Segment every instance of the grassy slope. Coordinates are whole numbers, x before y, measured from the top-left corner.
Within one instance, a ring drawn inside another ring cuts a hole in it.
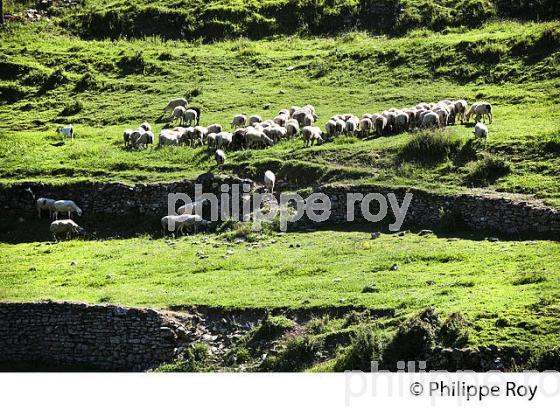
[[[115,302],[137,306],[167,307],[196,304],[233,307],[281,307],[353,305],[396,309],[397,314],[407,314],[433,304],[442,312],[462,311],[469,319],[475,332],[472,343],[487,342],[510,344],[514,340],[521,345],[550,345],[557,341],[558,327],[560,267],[557,263],[560,245],[548,241],[491,243],[470,238],[455,240],[433,237],[385,235],[373,242],[365,232],[322,231],[296,234],[264,239],[255,244],[225,244],[215,236],[182,237],[172,243],[146,238],[90,242],[76,241],[61,243],[30,243],[2,246],[0,285],[0,300],[38,300],[47,299],[95,302]],[[361,293],[365,285],[375,285],[379,293]],[[507,318],[507,326],[498,328],[495,324],[498,318]],[[513,284],[520,278],[539,283]],[[201,253],[207,255],[208,259],[199,259]],[[396,262],[398,270],[390,270]]]
[[[211,156],[199,149],[194,151],[187,148],[126,152],[121,147],[121,129],[159,118],[161,108],[170,97],[200,92],[193,102],[204,107],[203,123],[227,123],[234,114],[244,111],[271,117],[281,108],[296,104],[314,103],[323,123],[333,113],[352,112],[359,114],[449,97],[484,98],[495,104],[495,118],[487,150],[513,162],[513,172],[495,183],[490,189],[532,194],[559,205],[558,153],[543,151],[543,141],[551,139],[558,142],[559,94],[558,23],[521,25],[512,23],[490,25],[480,30],[443,35],[421,32],[399,39],[374,38],[358,33],[323,39],[282,38],[258,41],[236,40],[207,45],[179,42],[163,42],[157,38],[129,41],[84,41],[60,34],[60,30],[46,23],[26,26],[11,26],[0,36],[0,52],[11,66],[0,77],[0,86],[17,88],[24,96],[17,101],[0,106],[0,181],[4,183],[26,180],[61,183],[78,179],[151,181],[193,177],[214,167]],[[260,163],[269,163],[272,168],[288,160],[298,161],[293,166],[318,168],[320,182],[351,179],[391,185],[415,186],[442,191],[466,190],[463,180],[471,165],[451,161],[434,166],[419,166],[397,161],[398,150],[411,137],[404,135],[367,141],[345,139],[313,149],[303,149],[301,141],[284,143],[271,149],[229,154],[229,164],[244,164],[238,171],[249,173]],[[79,137],[74,143],[61,147],[50,146],[57,140],[52,128],[62,123],[74,123]],[[120,59],[141,51],[146,66],[143,73],[128,73],[119,68]],[[67,82],[51,90],[40,91],[48,76],[58,67],[63,67]],[[83,109],[75,115],[61,116],[65,105],[77,99],[83,103]],[[76,84],[86,72],[91,73],[96,85],[77,92]],[[453,131],[464,139],[470,138],[472,129],[458,125]],[[13,67],[32,67],[29,73],[13,74]],[[542,45],[547,32],[552,40]],[[165,124],[156,124],[156,132]],[[490,65],[481,61],[498,61]]]

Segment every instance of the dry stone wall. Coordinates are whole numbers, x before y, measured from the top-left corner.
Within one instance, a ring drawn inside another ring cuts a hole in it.
[[[332,204],[330,222],[341,222],[346,221],[348,193],[380,193],[385,196],[390,193],[394,193],[401,204],[406,193],[412,193],[413,197],[403,227],[438,228],[446,221],[475,230],[481,230],[508,234],[535,233],[556,237],[560,236],[560,211],[547,207],[536,201],[531,202],[513,198],[468,194],[449,195],[435,194],[419,190],[400,188],[396,189],[373,186],[348,186],[326,185],[313,188],[315,192],[322,192],[329,196]],[[194,198],[194,183],[201,183],[205,193],[219,193],[221,184],[248,184],[254,187],[254,183],[250,180],[231,177],[221,177],[207,174],[194,181],[182,181],[170,183],[138,184],[132,186],[120,183],[87,182],[58,186],[24,183],[8,187],[0,188],[0,208],[2,217],[28,218],[36,216],[35,202],[30,192],[39,197],[74,200],[88,216],[98,214],[118,216],[132,214],[162,216],[167,214],[167,199],[169,193],[185,193]],[[359,202],[354,208],[355,221],[364,221]],[[376,213],[377,201],[371,201],[370,212]],[[395,220],[390,212],[386,223],[391,223]]]
[[[109,305],[95,305],[48,302],[44,303],[0,303],[0,363],[36,363],[47,364],[51,367],[100,370],[107,371],[139,371],[146,370],[173,359],[187,341],[188,335],[184,327],[179,323],[152,309],[127,308]]]

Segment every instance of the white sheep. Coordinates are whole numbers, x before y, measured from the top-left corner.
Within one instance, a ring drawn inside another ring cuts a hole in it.
[[[56,132],[61,134],[63,138],[63,140],[64,142],[66,138],[71,138],[72,142],[74,139],[74,129],[72,125],[68,126],[62,127],[60,127],[56,129]]]
[[[183,125],[185,114],[187,110],[184,106],[178,106],[173,109],[173,111],[169,120],[169,122],[173,122],[177,120],[178,120],[179,125]]]
[[[345,134],[350,135],[355,135],[358,129],[359,121],[360,120],[356,117],[352,116],[348,118],[347,119],[345,123],[345,128],[344,130]]]
[[[489,132],[489,131],[486,125],[482,123],[477,123],[474,128],[473,134],[474,133],[477,139],[482,140],[483,140],[485,144],[486,144]]]
[[[395,131],[397,132],[401,132],[405,131],[408,127],[409,123],[409,116],[403,111],[398,111],[396,112],[395,121]]]
[[[245,136],[247,148],[251,148],[252,146],[256,144],[258,145],[269,146],[273,145],[273,140],[270,138],[261,130],[252,127],[247,130]]]
[[[182,234],[186,219],[188,215],[168,215],[161,218],[162,233],[165,237],[166,232],[171,232],[179,234]]]
[[[232,144],[233,138],[233,134],[229,132],[222,131],[216,135],[216,139],[217,147],[221,149],[222,147],[227,148]]]
[[[458,100],[453,102],[453,104],[455,107],[456,112],[456,116],[458,116],[462,124],[464,122],[468,104],[466,100]]]
[[[159,147],[167,145],[179,145],[179,140],[180,134],[177,132],[169,130],[162,130],[159,135],[159,139],[158,144]]]
[[[484,102],[475,102],[465,114],[466,119],[467,123],[473,114],[475,115],[475,121],[477,122],[484,121],[484,116],[487,116],[490,124],[492,124],[493,117],[492,112],[492,107],[490,103]]]
[[[185,215],[183,220],[182,221],[182,227],[193,228],[194,234],[196,234],[197,233],[199,228],[202,227],[206,230],[210,224],[210,222],[204,219],[199,215],[196,214],[192,215]]]
[[[287,132],[287,136],[290,138],[294,137],[298,135],[300,131],[299,123],[295,120],[293,119],[289,119],[286,125]]]
[[[38,212],[38,217],[41,218],[41,214],[43,210],[47,210],[49,213],[49,217],[52,218],[53,214],[54,210],[55,212],[54,204],[57,200],[46,198],[38,198],[36,202],[36,208]]]
[[[165,108],[163,110],[164,113],[168,111],[173,111],[176,107],[183,106],[181,107],[186,107],[188,103],[187,99],[183,98],[177,98],[169,101]]]
[[[215,134],[219,133],[223,131],[223,127],[219,124],[212,124],[207,127],[207,132],[210,133],[215,133]]]
[[[387,119],[388,118],[383,115],[379,114],[374,114],[371,119],[373,128],[378,136],[382,136],[385,132],[387,125]]]
[[[264,173],[264,183],[267,190],[272,194],[274,193],[274,188],[276,179],[275,175],[272,171],[268,170]]]
[[[305,126],[302,130],[303,140],[304,138],[305,146],[308,147],[314,145],[315,143],[319,144],[324,142],[323,134],[319,127],[311,126]]]
[[[326,135],[327,139],[331,139],[337,135],[337,123],[335,119],[330,119],[325,125]]]
[[[208,133],[206,138],[207,140],[208,148],[214,148],[216,145],[216,138],[217,134],[215,133]]]
[[[282,114],[277,116],[273,119],[274,123],[280,126],[285,127],[286,124],[289,118],[289,117]]]
[[[373,125],[371,119],[367,118],[362,118],[359,123],[359,129],[361,137],[366,138],[368,137],[373,127]]]
[[[183,120],[186,125],[190,126],[196,123],[197,123],[198,113],[193,109],[188,109],[184,112],[183,116]]]
[[[245,127],[247,122],[247,118],[246,114],[243,113],[239,115],[236,115],[233,119],[231,123],[231,127],[234,128],[241,127]]]
[[[83,235],[86,231],[71,219],[55,220],[50,225],[50,231],[53,235],[54,240],[58,243],[58,237],[65,234],[67,239],[74,235]]]
[[[224,152],[220,149],[219,149],[215,151],[214,155],[218,168],[221,168],[225,162],[226,158],[226,156]]]
[[[53,203],[54,209],[54,218],[58,220],[58,213],[67,213],[69,220],[73,212],[77,213],[78,217],[82,215],[82,211],[73,201],[69,200],[58,200]]]
[[[141,146],[145,147],[146,149],[148,144],[153,144],[154,138],[154,134],[150,131],[146,131],[142,132],[133,132],[130,143],[131,147],[135,149]],[[144,129],[140,129],[138,130],[142,130]]]
[[[202,208],[205,204],[209,202],[209,200],[205,198],[200,200],[187,203],[181,206],[177,209],[177,214],[181,215],[188,214],[194,214],[199,207],[202,211]],[[217,149],[216,153],[221,152],[223,155],[223,151]],[[225,162],[225,153],[223,157],[223,158]]]
[[[432,111],[428,111],[423,115],[422,120],[422,125],[421,123],[422,128],[435,128],[440,126],[440,116],[436,113]]]
[[[143,123],[138,127],[145,129],[143,130],[147,131],[151,131],[151,125],[149,123],[145,122]]]

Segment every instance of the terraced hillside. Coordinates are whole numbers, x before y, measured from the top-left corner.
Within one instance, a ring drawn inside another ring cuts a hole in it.
[[[115,1],[86,1],[71,9],[55,3],[48,20],[31,22],[12,19],[0,29],[0,187],[29,182],[61,185],[79,181],[147,183],[193,179],[209,171],[249,177],[261,183],[264,169],[274,170],[283,188],[303,190],[326,183],[414,188],[446,194],[481,192],[496,196],[519,196],[560,208],[560,23],[555,19],[556,2],[534,2],[551,17],[549,22],[514,22],[495,19],[526,14],[523,1],[514,9],[508,1],[469,0],[455,10],[450,1],[404,0],[389,28],[382,29],[364,17],[374,1],[291,1],[131,2]],[[436,226],[433,233],[371,236],[379,226],[325,226],[281,235],[271,229],[257,234],[244,225],[219,227],[216,232],[185,238],[160,238],[158,221],[122,219],[122,229],[94,214],[77,219],[91,233],[82,240],[48,243],[48,220],[29,221],[23,214],[8,221],[0,216],[0,301],[68,300],[185,310],[198,306],[209,309],[316,310],[321,314],[304,327],[264,313],[256,333],[264,326],[266,348],[251,346],[250,338],[232,346],[220,366],[247,360],[257,370],[339,370],[359,368],[380,352],[372,345],[380,342],[388,356],[401,332],[428,331],[430,349],[437,345],[459,348],[493,344],[512,349],[525,367],[539,356],[544,367],[557,351],[540,356],[540,351],[557,347],[560,253],[556,241],[528,237],[496,238],[495,233],[465,232],[456,226]],[[281,108],[310,103],[316,106],[320,127],[334,114],[351,112],[358,115],[445,99],[486,100],[494,105],[494,118],[486,146],[473,139],[473,122],[451,126],[442,131],[413,131],[379,137],[340,136],[322,145],[306,147],[301,139],[283,141],[266,149],[228,151],[224,169],[217,170],[211,149],[185,146],[130,150],[123,148],[122,131],[148,120],[156,133],[170,126],[161,109],[173,97],[184,97],[202,109],[202,125],[218,122],[227,126],[234,115],[244,112],[272,119]],[[77,138],[63,144],[54,129],[63,124],[74,124]],[[162,370],[209,370],[192,364],[192,358]],[[423,310],[433,305],[442,318],[435,326]],[[6,2],[9,14],[26,8],[27,2]],[[390,312],[380,320],[359,312],[366,310]],[[327,316],[339,308],[351,312],[346,316]],[[177,22],[172,33],[161,30],[169,21]],[[265,350],[272,359],[256,365]],[[331,31],[332,21],[344,22]]]

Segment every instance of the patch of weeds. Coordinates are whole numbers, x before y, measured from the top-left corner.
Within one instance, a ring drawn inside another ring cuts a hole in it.
[[[335,371],[355,370],[370,371],[372,361],[381,362],[385,342],[378,331],[376,327],[369,325],[362,325],[356,330],[356,334],[352,336],[350,345],[342,355],[337,360],[334,367]]]
[[[528,274],[516,279],[511,283],[515,286],[516,286],[541,283],[546,281],[546,277],[542,275],[536,274]]]
[[[560,347],[554,347],[541,352],[537,354],[535,359],[532,362],[530,368],[535,369],[539,371],[560,371]]]
[[[449,315],[449,316],[440,327],[438,334],[438,338],[443,346],[448,347],[460,348],[467,345],[469,337],[468,323],[461,313],[456,312]]]
[[[210,360],[210,353],[208,346],[202,343],[198,343],[186,349],[186,350],[181,356],[181,357],[170,363],[164,364],[153,371],[157,372],[198,372],[207,371],[211,369],[209,358]]]
[[[401,148],[398,157],[401,161],[410,161],[423,164],[433,164],[442,162],[447,160],[460,151],[463,144],[461,138],[454,134],[449,130],[437,130],[433,131],[423,130],[413,134],[412,139]]]
[[[61,69],[56,69],[52,74],[47,77],[40,90],[43,93],[47,91],[55,89],[68,82],[68,80],[63,70]]]
[[[88,72],[89,73],[86,73],[79,79],[74,88],[75,91],[79,91],[92,90],[96,88],[97,88],[97,81],[94,75]]]
[[[365,286],[364,287],[361,292],[362,293],[377,293],[380,291],[375,284],[369,284]]]
[[[265,370],[287,372],[300,371],[311,365],[317,358],[322,346],[321,339],[307,335],[300,336],[290,337],[286,339],[286,343],[277,355],[268,355],[261,367]]]
[[[293,321],[283,316],[273,316],[267,315],[258,327],[254,328],[247,336],[247,346],[255,346],[269,342],[282,336],[285,332],[294,328],[295,324]]]
[[[117,63],[117,67],[125,74],[130,74],[134,73],[138,74],[142,74],[146,71],[147,64],[142,53],[137,51],[134,55],[124,55],[119,59]]]
[[[480,160],[471,165],[468,174],[464,177],[464,182],[467,186],[476,187],[484,187],[493,183],[498,179],[507,175],[511,172],[511,167],[510,163],[494,155],[487,154]]]
[[[82,111],[83,107],[83,103],[79,100],[75,100],[73,101],[67,102],[60,113],[60,115],[65,116],[69,116],[77,114]]]

